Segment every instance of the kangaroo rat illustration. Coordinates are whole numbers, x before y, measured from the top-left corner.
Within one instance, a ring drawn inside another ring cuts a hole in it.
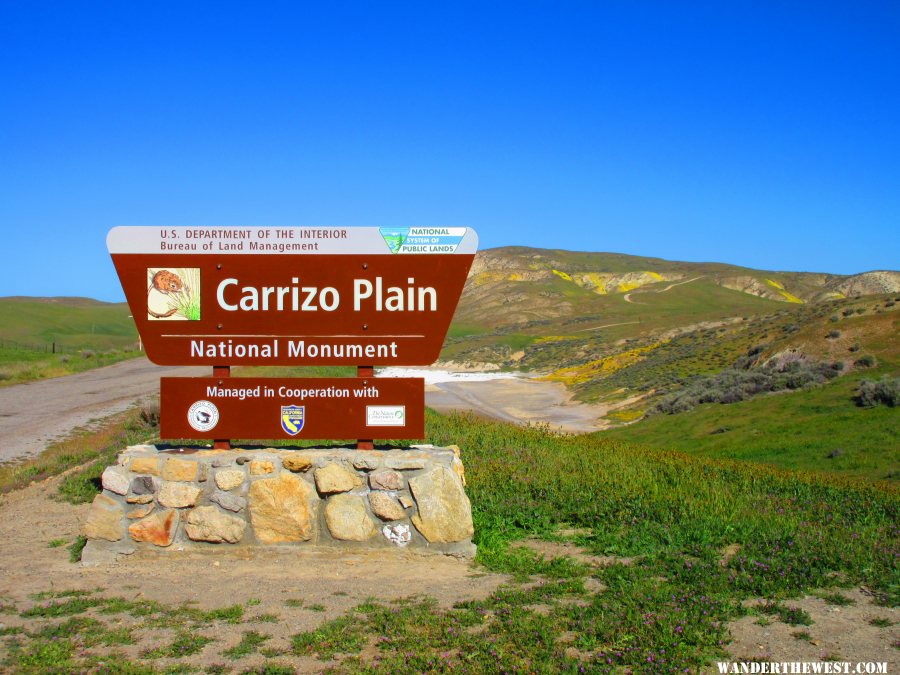
[[[182,292],[184,286],[180,277],[176,274],[167,270],[161,270],[155,273],[148,288],[148,313],[155,318],[166,318],[173,315],[177,310],[177,308],[173,308],[166,312],[162,313],[154,312],[149,306],[149,302],[150,294],[155,290],[166,295]]]

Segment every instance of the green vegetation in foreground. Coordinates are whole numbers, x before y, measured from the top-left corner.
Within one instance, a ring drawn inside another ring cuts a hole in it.
[[[143,355],[137,351],[121,351],[116,349],[100,352],[89,349],[63,354],[54,354],[42,351],[7,347],[0,345],[0,386],[7,386],[37,380],[63,376],[113,364],[128,359]]]
[[[312,631],[292,635],[288,651],[262,647],[266,633],[247,634],[235,647],[204,641],[201,621],[248,622],[241,605],[210,612],[87,595],[52,596],[51,601],[19,610],[23,615],[55,622],[86,614],[98,620],[121,611],[140,617],[148,630],[164,626],[172,637],[141,657],[142,672],[162,672],[173,649],[196,655],[216,653],[228,664],[256,651],[281,672],[293,672],[285,662],[297,657],[336,658],[335,673],[452,672],[625,672],[646,673],[703,672],[729,641],[728,622],[751,611],[762,619],[804,626],[812,619],[786,601],[802,593],[833,592],[837,587],[863,585],[884,605],[900,603],[900,575],[895,561],[900,553],[900,498],[894,486],[660,451],[598,436],[562,436],[461,415],[445,417],[428,411],[428,440],[438,444],[458,443],[463,449],[478,544],[478,562],[488,569],[513,575],[514,581],[484,600],[468,601],[446,610],[424,597],[387,604],[368,602]],[[3,637],[8,668],[89,670],[102,660],[126,671],[139,666],[99,646],[85,650],[78,631],[51,644],[32,630]],[[512,543],[530,537],[572,541],[594,554],[620,557],[608,567],[592,567],[567,558],[544,558]],[[284,602],[280,614],[307,610],[300,603]],[[755,608],[744,603],[756,597],[766,600]],[[367,645],[375,648],[375,656],[364,656]],[[191,666],[189,654],[179,664]]]
[[[599,437],[672,449],[699,456],[761,462],[782,468],[832,472],[872,480],[897,480],[900,476],[900,408],[883,405],[864,407],[857,405],[856,398],[860,382],[866,379],[877,379],[881,372],[863,371],[849,374],[818,387],[801,391],[766,396],[731,404],[704,404],[690,411],[671,415],[656,414],[630,426],[599,432]]]

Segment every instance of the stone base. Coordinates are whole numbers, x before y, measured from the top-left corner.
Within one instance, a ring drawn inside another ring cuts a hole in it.
[[[161,450],[152,445],[129,446],[102,475],[103,491],[97,495],[81,528],[88,540],[82,560],[87,564],[98,564],[142,548],[177,551],[218,546],[225,548],[254,546],[400,548],[473,558],[471,506],[464,490],[464,472],[457,447],[414,446],[408,449],[363,451],[340,449],[307,449]]]

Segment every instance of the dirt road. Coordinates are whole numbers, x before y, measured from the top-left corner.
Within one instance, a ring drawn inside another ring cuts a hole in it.
[[[428,387],[426,391],[426,404],[442,413],[452,410],[464,410],[473,412],[479,415],[516,423],[547,424],[551,429],[572,433],[579,433],[595,431],[603,426],[600,419],[607,411],[604,407],[577,403],[560,383],[526,379],[499,379],[479,382],[447,382]]]
[[[177,368],[156,366],[144,358],[139,358],[69,376],[0,388],[0,463],[39,455],[53,439],[65,437],[75,428],[86,424],[92,420],[123,411],[138,400],[158,392],[160,376],[193,376],[210,373],[210,368]]]
[[[141,399],[159,392],[159,378],[163,376],[196,376],[209,374],[210,369],[202,367],[159,367],[142,358],[65,377],[0,388],[0,463],[39,455],[52,440],[64,437],[77,427],[124,410]],[[575,402],[562,384],[523,378],[441,383],[426,388],[426,404],[440,411],[468,410],[487,417],[519,423],[544,423],[555,429],[567,432],[590,432],[606,426],[600,419],[609,411],[608,407]]]

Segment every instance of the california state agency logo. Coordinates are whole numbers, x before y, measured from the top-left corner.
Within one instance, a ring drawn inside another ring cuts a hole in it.
[[[292,436],[297,435],[303,428],[305,420],[305,406],[287,405],[289,406],[281,406],[281,425],[284,431]]]

